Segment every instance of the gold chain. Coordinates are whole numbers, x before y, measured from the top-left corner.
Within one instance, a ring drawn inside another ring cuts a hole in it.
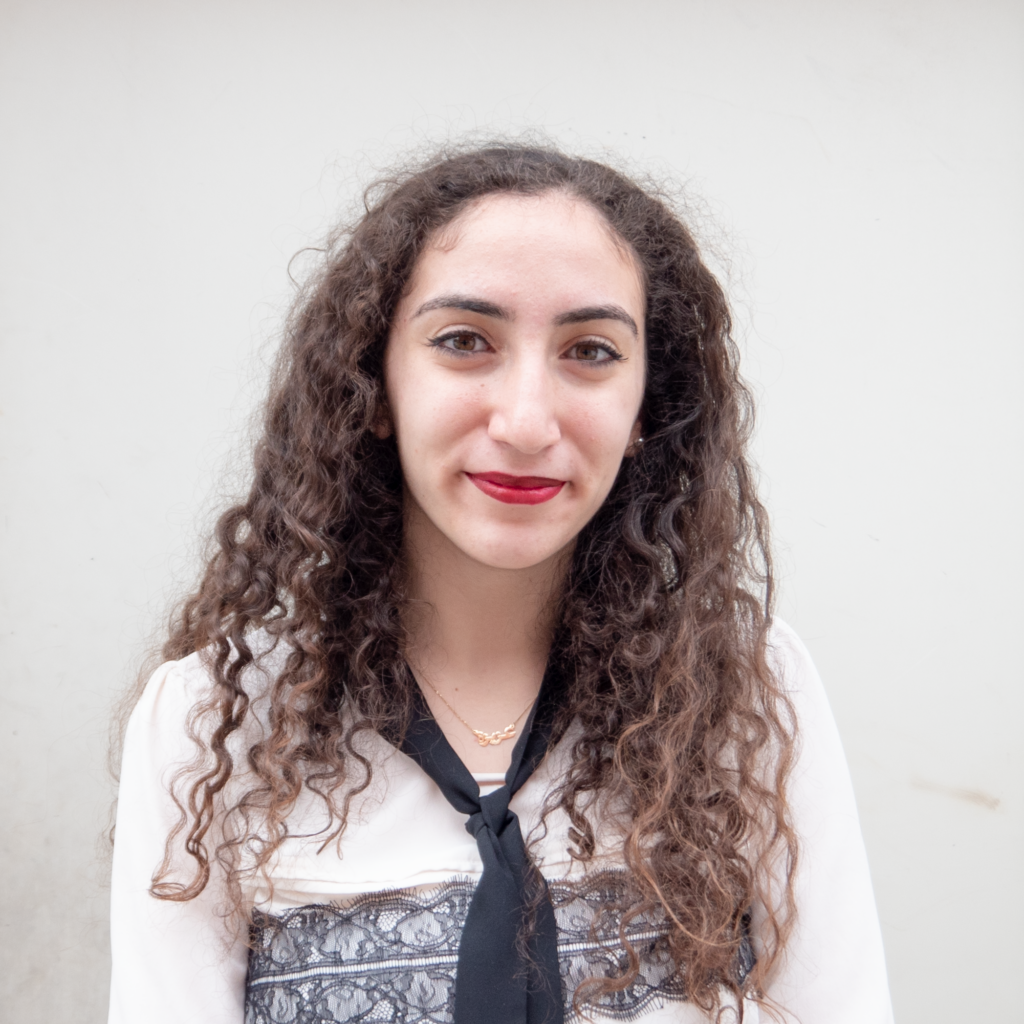
[[[490,746],[496,746],[508,739],[516,737],[516,726],[519,721],[533,705],[536,698],[531,699],[527,705],[516,719],[502,730],[489,733],[475,729],[467,722],[458,713],[430,681],[424,677],[424,681],[459,721],[474,734],[479,745],[483,747]]]

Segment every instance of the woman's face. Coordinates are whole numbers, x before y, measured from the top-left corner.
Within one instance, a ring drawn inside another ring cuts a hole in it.
[[[397,309],[385,354],[386,390],[406,488],[407,515],[416,523],[415,535],[433,531],[475,561],[494,568],[521,569],[538,565],[569,547],[606,498],[629,446],[637,440],[645,376],[644,293],[634,259],[591,205],[553,192],[537,197],[485,196],[439,234],[421,255]]]

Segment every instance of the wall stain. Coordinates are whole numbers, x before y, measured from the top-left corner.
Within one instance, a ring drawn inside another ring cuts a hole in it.
[[[967,802],[993,810],[1000,806],[1000,801],[997,797],[980,790],[953,787],[916,777],[911,780],[911,784],[917,788],[937,793]]]

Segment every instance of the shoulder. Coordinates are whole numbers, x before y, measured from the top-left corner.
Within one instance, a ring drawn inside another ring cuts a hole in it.
[[[810,730],[823,735],[836,744],[839,739],[825,687],[809,650],[793,628],[781,619],[773,619],[767,641],[767,656],[781,691],[790,703],[799,732],[805,733]]]
[[[786,787],[786,797],[793,825],[803,847],[801,856],[805,878],[819,871],[817,861],[835,861],[835,851],[828,852],[833,838],[840,837],[839,844],[861,844],[856,806],[851,778],[840,735],[823,683],[807,648],[790,626],[776,620],[771,629],[769,654],[781,689],[791,708],[795,730],[794,758]]]
[[[794,629],[783,620],[774,617],[769,628],[767,643],[769,661],[784,691],[790,693],[805,689],[815,690],[821,687],[821,682],[809,651]]]
[[[138,744],[162,754],[164,760],[179,761],[191,759],[195,755],[197,739],[201,742],[209,727],[204,721],[204,711],[209,710],[219,695],[213,663],[213,650],[205,649],[178,660],[165,661],[150,676],[130,716],[125,736],[125,750]],[[238,739],[250,741],[263,729],[266,708],[274,680],[281,673],[291,647],[263,629],[253,633],[249,643],[255,659],[241,673],[241,684],[250,700],[251,711]]]

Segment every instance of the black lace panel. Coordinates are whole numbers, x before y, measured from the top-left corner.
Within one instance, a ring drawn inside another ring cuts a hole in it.
[[[456,880],[427,891],[408,890],[369,894],[342,906],[318,905],[301,907],[277,916],[255,913],[246,992],[246,1024],[339,1024],[343,1022],[394,1022],[398,1024],[451,1024],[459,941],[476,881]],[[621,913],[605,910],[624,894],[624,875],[607,871],[581,884],[550,883],[550,890],[558,925],[558,944],[567,1023],[577,1019],[571,999],[582,981],[624,974],[629,962],[619,937]],[[625,931],[640,960],[640,971],[630,987],[592,999],[584,1006],[588,1014],[615,1020],[633,1020],[666,1001],[686,998],[682,978],[669,953],[664,921],[653,915],[630,920]],[[753,966],[753,953],[746,942],[736,967],[742,979]]]

